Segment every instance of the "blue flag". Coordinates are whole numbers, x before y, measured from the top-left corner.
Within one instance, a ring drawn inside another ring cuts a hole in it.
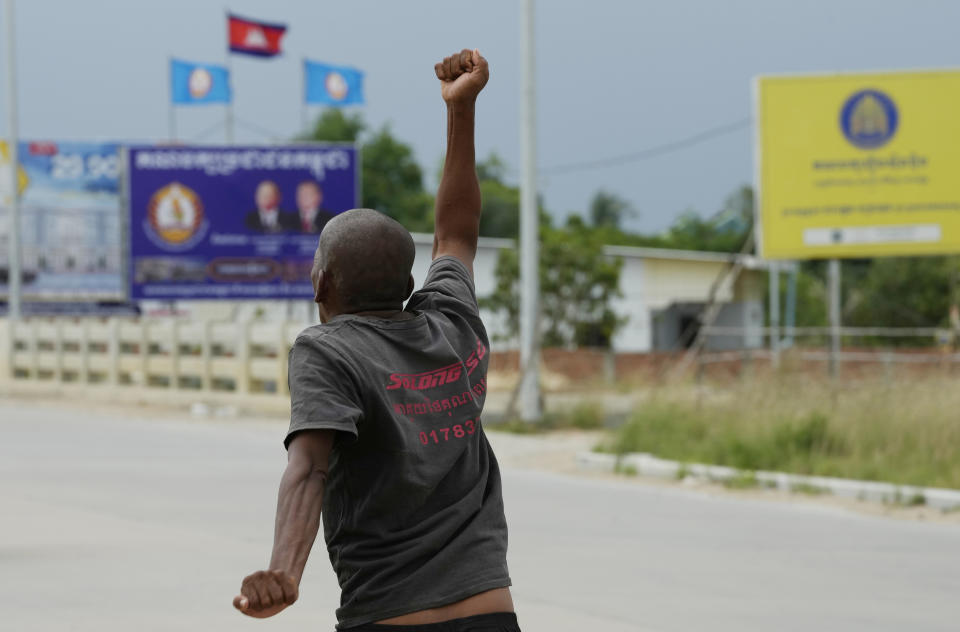
[[[363,85],[364,72],[350,67],[334,66],[304,60],[305,86],[305,103],[310,104],[337,105],[364,104]]]
[[[170,77],[171,81],[171,99],[174,104],[194,104],[231,103],[232,95],[229,79],[229,72],[226,67],[220,66],[194,63],[171,59]]]

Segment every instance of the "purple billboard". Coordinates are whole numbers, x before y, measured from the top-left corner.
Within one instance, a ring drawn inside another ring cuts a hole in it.
[[[314,144],[273,147],[131,147],[127,155],[130,265],[129,276],[131,299],[308,299],[313,296],[309,273],[320,232],[332,216],[359,205],[358,152],[353,144]]]

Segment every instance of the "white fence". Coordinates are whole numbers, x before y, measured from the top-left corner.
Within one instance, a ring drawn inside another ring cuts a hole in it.
[[[24,320],[13,326],[7,321],[2,328],[9,378],[20,380],[184,390],[287,396],[287,354],[297,335],[306,325],[300,322],[202,322],[171,319],[37,319]]]

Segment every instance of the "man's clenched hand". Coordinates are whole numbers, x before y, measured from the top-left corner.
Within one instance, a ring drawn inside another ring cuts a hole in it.
[[[441,93],[444,100],[448,105],[453,104],[473,103],[489,79],[489,71],[486,59],[481,56],[478,50],[463,49],[462,51],[447,57],[441,62],[435,65],[435,71],[438,78],[441,82]]]
[[[273,616],[295,602],[298,597],[298,586],[294,577],[280,570],[267,570],[256,572],[244,578],[240,593],[233,600],[234,607],[242,613],[255,618],[265,618]]]

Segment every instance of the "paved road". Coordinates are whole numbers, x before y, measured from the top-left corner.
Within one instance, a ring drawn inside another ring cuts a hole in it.
[[[31,631],[332,630],[338,590],[322,550],[317,550],[304,579],[301,602],[274,620],[254,621],[235,614],[229,605],[243,575],[267,562],[277,481],[283,467],[282,424],[239,420],[200,421],[156,411],[81,408],[0,400],[0,630]],[[510,561],[518,610],[525,632],[803,630],[881,631],[958,630],[960,618],[960,528],[870,517],[828,507],[711,496],[688,490],[573,477],[506,466],[504,473],[511,538]],[[496,448],[516,462],[517,442],[532,440],[495,435]]]

